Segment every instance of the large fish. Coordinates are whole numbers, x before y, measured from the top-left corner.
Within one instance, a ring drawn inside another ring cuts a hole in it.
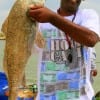
[[[30,55],[31,55],[31,50],[34,42],[35,36],[37,32],[38,26],[38,24],[35,20],[34,22],[32,21],[28,18],[26,13],[28,9],[29,5],[33,4],[34,5],[39,4],[44,5],[45,1],[46,0],[16,0],[16,1],[13,6],[6,20],[2,26],[2,30],[6,35],[5,51],[4,60],[4,68],[6,69],[6,73],[8,78],[9,88],[9,100],[16,100],[17,96],[17,92],[18,88],[21,84],[23,82],[21,82],[23,78],[25,67],[26,64],[28,60]]]

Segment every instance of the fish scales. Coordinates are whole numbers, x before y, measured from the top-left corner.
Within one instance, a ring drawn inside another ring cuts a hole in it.
[[[2,30],[5,34],[6,35],[6,39],[4,55],[4,68],[7,75],[9,86],[9,100],[16,100],[17,96],[17,91],[18,87],[22,84],[22,80],[24,75],[25,66],[27,62],[30,55],[31,55],[31,51],[38,28],[38,23],[36,21],[32,21],[27,17],[26,13],[30,4],[35,4],[33,5],[39,4],[43,5],[45,2],[45,0],[16,0],[12,8],[11,9],[7,18],[5,21],[2,26]]]

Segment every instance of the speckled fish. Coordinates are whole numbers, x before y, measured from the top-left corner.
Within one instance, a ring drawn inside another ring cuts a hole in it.
[[[35,36],[38,28],[38,24],[35,20],[34,22],[29,19],[26,14],[27,11],[30,4],[36,5],[35,4],[43,5],[45,1],[46,0],[16,0],[16,1],[13,6],[6,20],[3,24],[2,26],[2,30],[6,35],[5,51],[4,60],[4,66],[6,70],[7,75],[9,84],[9,100],[16,100],[17,96],[17,89],[21,83],[24,73],[26,62],[27,64],[28,59],[31,54],[32,44],[33,46]]]

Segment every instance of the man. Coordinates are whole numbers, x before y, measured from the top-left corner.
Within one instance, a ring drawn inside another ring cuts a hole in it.
[[[39,22],[41,22],[39,27],[46,41],[46,44],[44,49],[43,50],[42,55],[42,59],[40,60],[39,75],[38,79],[39,79],[39,92],[40,98],[37,100],[91,100],[94,95],[94,94],[90,81],[90,69],[89,69],[91,65],[90,56],[90,48],[88,47],[93,47],[99,40],[99,22],[98,15],[94,12],[96,11],[88,9],[90,10],[83,9],[85,10],[80,10],[79,7],[81,0],[61,0],[60,8],[58,9],[56,13],[45,7],[37,6],[33,7],[32,4],[29,11],[29,16],[34,19],[35,19]]]

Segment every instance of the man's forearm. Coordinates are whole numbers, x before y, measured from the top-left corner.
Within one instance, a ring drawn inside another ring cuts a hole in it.
[[[90,46],[88,47],[93,47],[99,40],[99,38],[96,33],[84,27],[83,27],[71,22],[71,21],[68,20],[63,18],[62,16],[55,14],[54,14],[51,21],[50,22],[51,24],[57,27],[63,31],[66,33],[64,34],[68,34],[71,38],[77,42],[81,43],[83,45]]]

